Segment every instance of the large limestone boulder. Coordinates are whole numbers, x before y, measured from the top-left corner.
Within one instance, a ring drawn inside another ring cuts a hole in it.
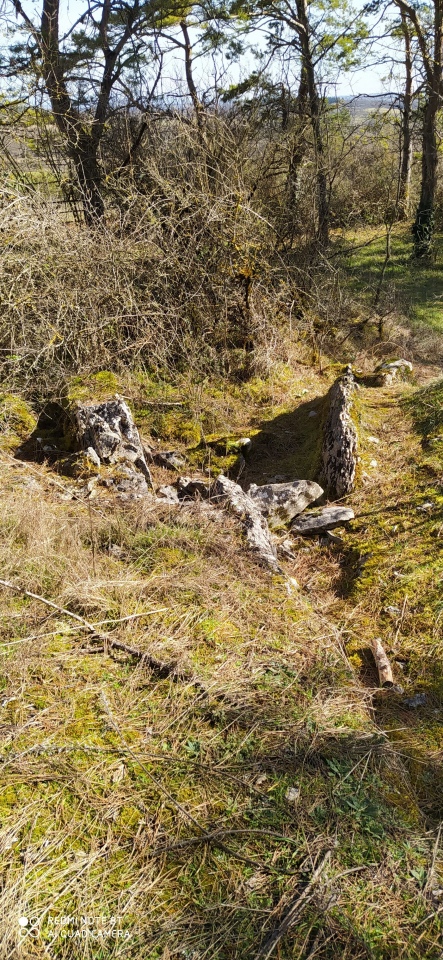
[[[78,404],[73,412],[74,427],[78,444],[81,450],[86,451],[98,468],[102,464],[118,466],[121,473],[122,492],[129,493],[132,486],[138,495],[153,484],[139,435],[128,406],[120,396],[116,395],[113,399],[97,404]]]
[[[383,361],[376,367],[375,374],[379,377],[380,385],[389,385],[396,379],[398,375],[406,376],[411,374],[413,370],[413,366],[411,362],[401,358],[393,361]]]
[[[350,493],[354,490],[357,459],[358,441],[357,431],[351,415],[356,384],[351,367],[348,367],[343,375],[332,386],[329,393],[329,409],[324,429],[322,453],[322,471],[328,496],[332,499],[338,499]]]
[[[313,481],[301,480],[296,480],[291,482],[271,483],[259,486],[251,484],[248,490],[248,494],[257,505],[271,528],[277,528],[289,523],[312,503],[319,499],[323,493],[322,487]]]

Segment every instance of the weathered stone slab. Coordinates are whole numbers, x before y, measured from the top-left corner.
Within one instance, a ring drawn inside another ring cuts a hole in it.
[[[152,482],[137,428],[134,423],[130,409],[123,399],[117,395],[111,400],[93,405],[85,404],[77,405],[73,412],[73,417],[78,444],[82,450],[87,451],[90,457],[93,451],[100,463],[120,465],[125,468],[125,488],[130,480],[129,472],[142,474],[146,484],[152,487]],[[140,490],[139,475],[134,485]]]
[[[295,519],[291,526],[291,532],[303,535],[314,535],[334,528],[340,526],[354,518],[354,513],[352,509],[343,507],[327,507],[317,510],[313,510]]]
[[[280,572],[280,567],[277,559],[276,548],[272,541],[267,523],[261,512],[257,503],[237,484],[221,474],[214,482],[211,489],[211,498],[220,501],[226,501],[233,512],[243,523],[246,530],[246,535],[249,546],[261,562],[275,572]]]
[[[344,374],[333,385],[329,393],[329,410],[324,429],[322,453],[322,470],[328,495],[333,499],[338,499],[352,492],[354,488],[356,471],[358,440],[356,428],[352,419],[351,412],[356,384],[351,367],[348,367]]]
[[[288,524],[308,506],[320,498],[323,493],[322,486],[312,481],[296,480],[291,482],[281,483],[270,483],[259,486],[251,484],[248,490],[248,494],[255,502],[271,528],[279,527],[283,524]]]

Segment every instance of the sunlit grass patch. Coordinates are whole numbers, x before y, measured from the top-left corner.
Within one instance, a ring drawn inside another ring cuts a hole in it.
[[[394,228],[391,235],[391,255],[384,277],[381,296],[382,308],[403,313],[415,325],[424,325],[438,332],[443,331],[443,278],[441,262],[443,254],[443,236],[437,233],[435,240],[435,259],[431,262],[413,260],[413,240],[410,226],[401,224]],[[386,254],[386,235],[382,228],[359,231],[347,237],[346,244],[347,249],[345,269],[353,290],[370,303],[374,303]]]

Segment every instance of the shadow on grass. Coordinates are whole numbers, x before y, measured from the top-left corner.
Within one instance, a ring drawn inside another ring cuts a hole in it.
[[[442,435],[443,427],[443,379],[439,379],[414,394],[412,398],[409,398],[403,401],[405,407],[412,415],[415,428],[422,438],[422,444],[428,445],[431,439]]]
[[[313,480],[317,479],[320,471],[322,432],[325,404],[325,397],[318,396],[300,404],[295,410],[279,414],[273,419],[263,422],[260,426],[260,431],[254,436],[251,449],[247,458],[246,466],[240,479],[242,486],[246,487],[253,482],[259,485],[270,482],[290,481],[298,479]]]
[[[436,255],[434,261],[417,261],[412,257],[413,249],[412,236],[409,225],[401,225],[396,228],[392,236],[391,257],[385,272],[382,299],[393,307],[405,313],[412,322],[419,323],[438,332],[443,332],[443,274],[441,262],[443,253],[443,236],[437,233],[435,240]],[[344,269],[355,292],[373,301],[378,286],[385,257],[386,240],[381,227],[376,236],[361,245],[358,238],[353,251],[349,253]]]

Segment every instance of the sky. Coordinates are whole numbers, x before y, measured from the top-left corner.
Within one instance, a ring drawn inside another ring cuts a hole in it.
[[[347,98],[364,94],[372,96],[396,90],[401,80],[401,71],[397,71],[397,79],[389,76],[389,67],[390,51],[386,41],[377,44],[370,62],[363,67],[348,73],[341,71],[327,78],[327,83],[323,84],[323,91],[329,95]],[[242,57],[240,64],[230,64],[222,57],[215,59],[211,57],[201,58],[197,57],[194,64],[194,76],[201,90],[213,88],[215,71],[222,76],[222,85],[226,87],[231,83],[237,83],[255,68],[253,55],[247,54]],[[165,74],[163,82],[163,90],[166,95],[173,89],[178,77],[183,77],[183,59],[181,51],[174,50],[165,57]],[[65,32],[87,6],[87,0],[61,0],[60,31]],[[23,7],[36,24],[39,20],[40,4],[35,0],[22,0]],[[262,37],[256,31],[250,40],[258,46],[263,45]],[[377,27],[379,33],[383,32],[383,21]],[[380,63],[380,58],[385,58],[386,63]]]

